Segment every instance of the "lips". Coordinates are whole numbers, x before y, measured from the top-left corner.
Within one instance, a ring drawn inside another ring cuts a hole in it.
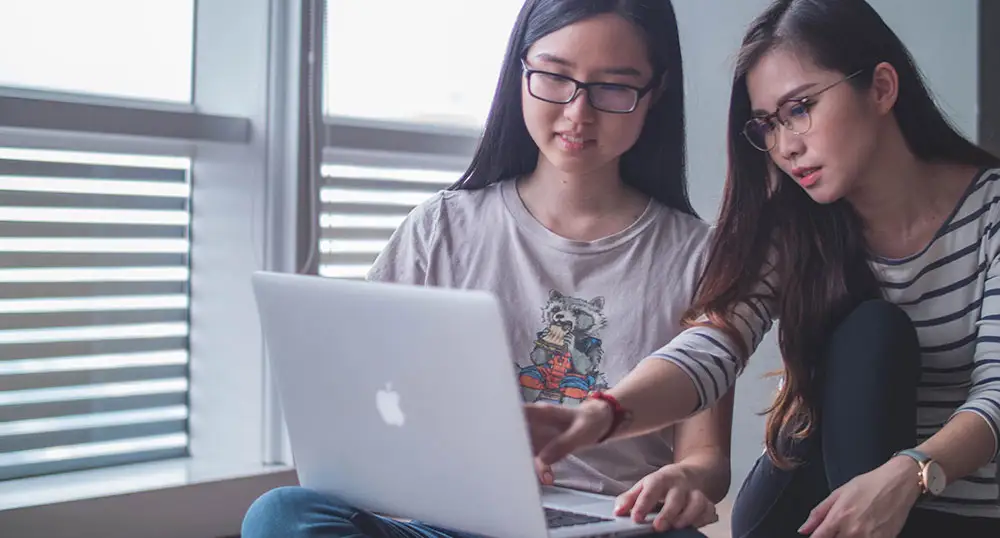
[[[792,170],[791,175],[797,180],[800,185],[807,188],[817,183],[821,176],[821,167],[800,167]]]
[[[573,143],[584,143],[588,140],[585,137],[568,133],[558,133],[558,136],[567,141]]]
[[[578,134],[567,133],[556,133],[556,138],[561,146],[564,150],[573,152],[582,150],[594,141]]]

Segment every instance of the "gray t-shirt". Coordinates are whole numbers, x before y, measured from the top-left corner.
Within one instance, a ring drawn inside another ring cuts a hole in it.
[[[706,223],[653,201],[632,226],[614,235],[590,242],[568,240],[549,231],[528,212],[520,199],[514,181],[505,181],[478,191],[443,191],[415,209],[393,236],[369,274],[369,280],[490,291],[500,299],[517,376],[525,399],[575,405],[590,391],[612,387],[641,360],[680,333],[680,320],[691,301],[703,267],[709,229]],[[588,448],[554,466],[557,485],[617,496],[647,474],[672,461],[672,428],[656,433]]]

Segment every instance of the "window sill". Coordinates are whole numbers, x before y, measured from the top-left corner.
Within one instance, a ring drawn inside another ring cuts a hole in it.
[[[187,538],[213,538],[238,535],[243,514],[256,497],[272,488],[297,483],[294,470],[286,466],[267,466],[259,464],[210,461],[188,458],[0,482],[0,524],[5,536],[43,536],[57,538],[83,535],[116,538],[183,536]]]

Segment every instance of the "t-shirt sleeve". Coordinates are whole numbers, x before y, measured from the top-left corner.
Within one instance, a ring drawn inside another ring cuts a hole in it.
[[[977,322],[977,336],[971,375],[971,384],[968,397],[964,404],[957,409],[955,413],[970,412],[977,414],[985,421],[994,437],[994,461],[1000,456],[1000,234],[992,236],[992,230],[996,230],[1000,222],[1000,217],[997,213],[1000,205],[994,205],[990,215],[990,224],[986,230],[991,230],[987,240],[988,253],[991,260],[987,270],[980,316]]]
[[[386,246],[378,256],[367,274],[367,280],[371,281],[418,285],[428,285],[428,271],[431,253],[438,230],[442,195],[438,194],[412,210],[402,223],[393,233]]]
[[[699,397],[698,405],[694,412],[710,407],[731,389],[746,365],[747,361],[770,329],[776,316],[776,302],[775,272],[770,268],[762,276],[754,293],[733,307],[729,315],[729,320],[738,333],[742,342],[738,342],[726,332],[712,325],[706,317],[699,318],[696,325],[685,330],[667,344],[652,354],[650,358],[666,360],[675,364],[691,378]]]

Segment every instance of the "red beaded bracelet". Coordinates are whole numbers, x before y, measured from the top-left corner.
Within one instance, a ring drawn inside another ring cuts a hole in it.
[[[613,415],[611,424],[606,432],[598,439],[598,443],[602,443],[612,436],[621,425],[623,423],[631,417],[631,412],[626,409],[615,397],[601,391],[596,391],[589,394],[587,398],[600,401],[607,403],[611,407]]]

